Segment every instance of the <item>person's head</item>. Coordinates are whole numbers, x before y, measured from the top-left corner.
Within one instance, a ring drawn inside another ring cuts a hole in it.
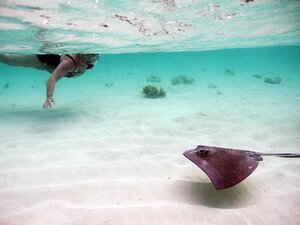
[[[84,60],[87,65],[87,69],[92,69],[94,66],[96,62],[99,58],[99,54],[80,54],[80,57]]]

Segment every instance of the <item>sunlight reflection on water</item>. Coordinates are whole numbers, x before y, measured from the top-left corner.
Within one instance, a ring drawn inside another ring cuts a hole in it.
[[[126,0],[110,1],[106,0],[100,1],[96,0],[90,1],[76,0],[60,1],[56,0],[48,1],[5,0],[0,3],[0,35],[1,39],[0,48],[1,53],[22,53],[26,54],[41,52],[47,53],[88,52],[118,53],[123,52],[182,51],[194,51],[215,49],[286,45],[296,45],[300,44],[299,12],[300,8],[298,1],[280,2],[270,1],[262,2],[255,1],[247,3],[240,1],[224,1],[220,4],[213,4],[208,1],[176,0]]]

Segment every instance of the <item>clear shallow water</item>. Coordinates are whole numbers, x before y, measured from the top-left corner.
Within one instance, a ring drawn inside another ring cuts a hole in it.
[[[217,107],[226,108],[229,101],[258,101],[262,108],[270,106],[275,107],[276,105],[289,104],[288,110],[292,110],[296,112],[299,108],[300,64],[300,47],[295,45],[290,47],[281,47],[223,50],[200,52],[154,53],[117,54],[103,54],[96,67],[92,71],[88,71],[84,76],[74,79],[62,79],[57,85],[55,92],[55,98],[57,102],[56,108],[62,108],[66,105],[72,108],[81,107],[88,104],[91,108],[103,107],[95,104],[97,101],[101,106],[101,101],[110,99],[116,102],[123,98],[134,102],[147,101],[141,94],[142,88],[147,85],[151,85],[164,88],[167,93],[166,99],[156,99],[161,104],[166,101],[186,101],[186,107],[193,107],[195,98],[200,97],[199,103],[206,102],[205,106],[214,110],[214,100],[218,101]],[[1,101],[2,109],[15,110],[30,107],[38,111],[45,98],[45,83],[49,76],[47,72],[24,68],[14,68],[1,64]],[[181,74],[196,81],[191,85],[172,85],[171,80]],[[263,81],[267,78],[273,79],[277,77],[281,78],[281,84],[270,84]],[[155,76],[161,79],[159,83],[146,82],[150,76]],[[244,105],[245,109],[252,111],[250,106]]]
[[[55,92],[56,105],[53,109],[46,111],[42,109],[46,90],[45,82],[49,77],[48,73],[31,69],[11,67],[0,64],[0,224],[86,224],[87,220],[92,224],[171,224],[197,224],[201,221],[206,224],[296,224],[299,220],[299,161],[267,158],[252,175],[240,184],[230,189],[220,192],[214,190],[206,176],[182,156],[182,152],[199,144],[207,144],[268,152],[300,152],[300,88],[299,1],[257,1],[242,5],[240,1],[224,1],[212,4],[207,1],[115,1],[32,1],[1,1],[0,6],[0,53],[76,52],[95,51],[102,53],[101,59],[93,70],[76,79],[62,79],[57,85]],[[148,100],[140,93],[146,84],[164,88],[167,94],[166,98]],[[180,74],[196,80],[192,85],[172,85],[171,80]],[[282,81],[278,84],[267,84],[263,79],[280,77]],[[158,83],[146,82],[149,76],[157,76],[162,80]]]
[[[99,1],[59,0],[48,1],[44,0],[35,1],[19,0],[5,0],[0,2],[0,52],[5,53],[20,53],[25,54],[42,52],[46,53],[87,52],[115,53],[177,51],[194,51],[215,49],[286,45],[300,45],[300,5],[299,1],[274,1],[270,0],[245,3],[239,0],[214,1],[176,0],[135,0],[131,1],[125,0],[112,1],[106,0]]]
[[[62,79],[57,85],[55,94],[56,104],[53,109],[44,112],[42,105],[45,99],[45,82],[49,76],[47,72],[1,65],[0,88],[0,177],[0,223],[15,225],[16,221],[27,225],[44,223],[53,224],[86,224],[86,218],[93,218],[91,224],[108,221],[112,224],[141,224],[162,224],[173,224],[180,219],[181,223],[198,224],[200,220],[208,224],[222,223],[225,219],[232,225],[232,213],[237,224],[250,223],[271,224],[281,224],[283,219],[291,224],[297,224],[299,214],[296,207],[299,203],[299,161],[266,158],[252,175],[234,188],[219,192],[214,190],[205,174],[182,156],[183,151],[201,144],[206,144],[269,152],[299,152],[300,118],[300,76],[300,47],[288,47],[224,50],[201,52],[169,53],[103,54],[95,69],[76,79]],[[140,93],[145,84],[164,88],[167,94],[165,99],[146,99]],[[192,85],[171,85],[171,79],[182,74],[196,80]],[[263,78],[281,76],[281,84],[267,84]],[[159,83],[147,83],[148,76],[158,76],[163,80]],[[272,218],[265,217],[261,210],[269,214],[276,212]],[[261,75],[260,79],[253,77],[254,73]],[[109,88],[105,83],[114,83]],[[217,88],[209,88],[211,83]],[[159,222],[154,222],[159,215]],[[226,70],[233,71],[227,75]]]
[[[179,123],[182,128],[174,131],[172,136],[181,147],[178,152],[201,143],[241,148],[254,148],[261,151],[287,151],[296,152],[299,148],[300,122],[300,46],[289,47],[253,48],[195,52],[116,54],[103,54],[95,68],[78,78],[70,79],[64,78],[57,83],[54,96],[56,103],[53,109],[44,112],[42,105],[45,99],[46,87],[45,83],[49,77],[48,72],[19,67],[12,67],[0,64],[0,117],[1,127],[0,134],[4,141],[2,145],[4,152],[10,149],[9,145],[18,146],[22,142],[39,149],[43,139],[49,138],[56,147],[63,148],[64,144],[55,139],[63,137],[80,142],[89,139],[97,139],[103,136],[112,136],[103,142],[109,146],[115,143],[108,140],[119,134],[124,135],[117,124],[129,125],[124,130],[144,129],[144,125],[150,123],[153,130],[157,130],[162,136],[169,134],[163,132]],[[156,99],[145,99],[140,91],[147,85],[162,87],[166,92],[166,98]],[[183,75],[196,81],[190,85],[172,85],[171,80],[179,75]],[[281,77],[281,83],[277,84],[266,83],[263,79]],[[135,145],[135,132],[125,134],[131,142],[127,146]],[[162,79],[159,83],[146,82],[151,75]],[[148,130],[141,132],[147,137]],[[127,120],[131,121],[135,126],[130,125]],[[22,141],[15,137],[20,135]],[[33,136],[35,141],[31,143]]]

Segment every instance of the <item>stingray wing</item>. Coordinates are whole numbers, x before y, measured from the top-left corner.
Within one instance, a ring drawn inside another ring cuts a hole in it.
[[[259,161],[263,160],[261,156],[254,152],[250,151],[238,150],[226,148],[199,145],[196,149],[188,150],[184,152],[184,156],[188,158],[205,172],[210,179],[213,184],[215,188],[219,190],[231,187],[239,183],[246,178],[255,170],[258,165]]]

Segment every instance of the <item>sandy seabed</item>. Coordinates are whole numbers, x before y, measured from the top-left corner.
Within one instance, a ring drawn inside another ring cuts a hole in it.
[[[168,95],[163,99],[145,99],[139,93],[142,85],[132,79],[131,88],[120,82],[114,82],[114,87],[104,87],[105,80],[100,81],[99,88],[86,90],[79,93],[57,88],[57,104],[54,109],[47,111],[39,110],[40,99],[28,91],[31,87],[18,97],[2,92],[3,97],[0,116],[0,225],[48,225],[155,224],[159,225],[172,224],[267,224],[300,224],[300,164],[299,159],[285,159],[273,157],[265,157],[253,174],[241,183],[231,188],[220,191],[215,190],[206,175],[181,154],[187,149],[194,148],[199,144],[213,145],[267,152],[300,152],[300,92],[296,89],[291,90],[292,80],[277,86],[263,83],[252,87],[218,85],[219,94],[213,89],[207,88],[209,82],[198,83],[188,86],[163,85]],[[44,86],[34,87],[42,93]]]

